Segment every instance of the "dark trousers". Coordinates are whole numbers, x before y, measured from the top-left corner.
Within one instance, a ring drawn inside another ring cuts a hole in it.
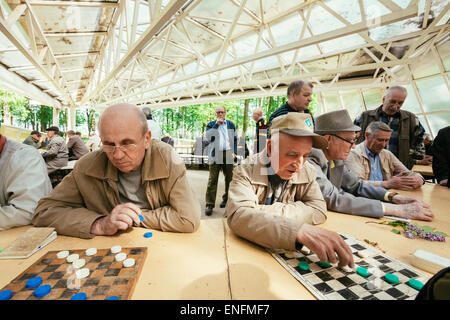
[[[213,160],[209,165],[209,176],[205,199],[206,201],[206,206],[214,207],[215,205],[217,190],[219,174],[221,169],[223,173],[225,178],[225,192],[221,199],[227,202],[228,196],[229,185],[232,179],[233,173],[234,162],[231,149],[226,151],[219,151],[215,158]]]

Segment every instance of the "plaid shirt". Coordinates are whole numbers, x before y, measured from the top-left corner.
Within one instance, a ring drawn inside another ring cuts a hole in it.
[[[282,115],[286,114],[290,112],[299,112],[291,108],[291,106],[286,102],[285,104],[280,107],[272,113],[267,124],[267,137],[270,138],[270,134],[269,134],[271,123],[273,120],[275,118]],[[310,114],[314,126],[315,126],[315,122],[313,116],[310,111],[310,110],[307,109],[303,112],[309,114]]]

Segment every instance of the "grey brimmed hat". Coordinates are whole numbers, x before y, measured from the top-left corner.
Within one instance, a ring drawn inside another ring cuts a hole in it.
[[[282,132],[291,135],[296,136],[311,137],[313,141],[313,147],[323,149],[328,146],[328,141],[320,135],[314,133],[314,126],[310,115],[305,113],[294,112],[290,112],[286,114],[278,117],[274,118],[270,127],[270,134],[272,135],[277,132]]]
[[[358,126],[354,125],[347,110],[346,109],[342,110],[339,110],[326,113],[319,116],[315,117],[315,133],[322,135],[338,132],[353,131],[359,131],[362,129]]]

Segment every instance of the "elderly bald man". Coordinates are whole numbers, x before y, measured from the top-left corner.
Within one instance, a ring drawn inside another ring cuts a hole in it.
[[[187,181],[185,165],[169,145],[151,138],[144,113],[134,105],[126,104],[119,104],[108,107],[101,116],[98,124],[100,136],[103,144],[101,150],[91,152],[79,160],[72,171],[53,191],[50,195],[40,200],[37,207],[32,221],[34,225],[55,227],[58,234],[90,239],[96,235],[113,235],[134,225],[165,231],[184,232],[193,232],[198,228],[200,220],[200,206]]]

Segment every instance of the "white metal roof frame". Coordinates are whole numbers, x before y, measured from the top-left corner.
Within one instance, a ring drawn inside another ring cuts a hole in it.
[[[444,0],[283,0],[118,0],[96,1],[0,0],[0,85],[7,83],[10,89],[16,82],[19,93],[26,92],[32,98],[45,104],[57,107],[91,106],[100,110],[113,103],[126,102],[157,108],[271,95],[283,93],[290,81],[300,78],[315,82],[317,91],[364,86],[382,86],[386,81],[399,83],[393,70],[408,67],[418,62],[422,54],[441,41],[448,41],[450,28],[448,24],[450,4]]]

